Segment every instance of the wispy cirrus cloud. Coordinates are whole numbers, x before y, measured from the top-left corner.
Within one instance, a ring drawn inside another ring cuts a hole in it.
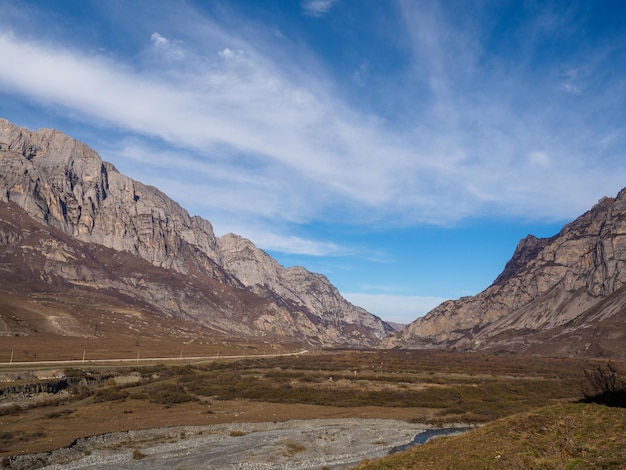
[[[318,17],[322,16],[329,12],[336,0],[304,0],[301,4],[303,11],[308,15]]]
[[[407,36],[402,46],[410,67],[389,83],[371,76],[378,65],[364,56],[350,80],[358,93],[376,94],[380,101],[408,103],[390,119],[348,103],[334,77],[310,57],[315,54],[300,42],[276,37],[273,26],[232,28],[181,5],[165,21],[153,23],[130,54],[101,55],[64,44],[63,40],[28,38],[7,27],[0,33],[0,60],[11,67],[0,67],[0,87],[7,92],[19,94],[133,136],[133,145],[109,144],[103,149],[110,155],[128,161],[143,159],[133,175],[162,185],[173,198],[201,207],[206,218],[226,220],[228,212],[246,215],[269,246],[312,253],[338,250],[323,241],[316,247],[297,237],[272,238],[272,228],[321,220],[374,224],[449,224],[488,213],[513,217],[560,218],[575,215],[588,207],[590,200],[622,187],[626,171],[618,150],[625,136],[583,114],[566,113],[572,93],[555,93],[564,78],[561,70],[528,70],[504,57],[486,56],[480,40],[486,33],[475,24],[463,25],[450,21],[439,3],[401,2],[397,28]],[[617,89],[608,89],[602,93],[581,95],[593,109],[613,109]],[[333,7],[333,1],[303,2],[301,8],[324,15]],[[602,58],[585,73],[587,85],[593,87],[594,70],[601,69]],[[603,158],[591,162],[588,155],[597,152],[596,142],[602,142]],[[166,179],[155,170],[174,165]],[[575,86],[579,75],[566,77]],[[528,82],[528,76],[548,78]]]

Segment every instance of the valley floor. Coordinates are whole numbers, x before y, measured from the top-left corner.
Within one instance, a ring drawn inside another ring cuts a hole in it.
[[[622,374],[625,365],[618,362],[606,367],[598,361],[425,351],[339,351],[286,356],[210,360],[191,364],[165,364],[66,368],[61,371],[68,388],[52,394],[22,390],[43,371],[13,371],[4,373],[12,380],[0,394],[0,458],[4,467],[30,469],[52,464],[51,455],[58,468],[204,468],[215,459],[208,468],[343,468],[373,459],[371,468],[539,468],[543,462],[556,462],[560,455],[592,464],[579,468],[598,468],[599,463],[612,462],[607,468],[626,468],[625,409],[580,403],[586,383],[586,371]],[[415,450],[389,457],[393,463],[374,463],[396,446],[407,444],[422,429],[468,422],[478,428],[461,436],[440,438]],[[450,442],[444,448],[435,441]],[[456,449],[455,459],[447,449]]]

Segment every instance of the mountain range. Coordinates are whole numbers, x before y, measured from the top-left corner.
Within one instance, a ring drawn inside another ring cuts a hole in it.
[[[29,336],[45,333],[63,336],[89,338],[104,334],[105,323],[110,334],[157,334],[192,339],[199,336],[304,343],[321,347],[384,348],[430,348],[548,355],[626,358],[626,191],[602,200],[551,238],[526,237],[519,243],[510,261],[492,285],[478,295],[445,302],[400,331],[368,312],[346,301],[324,276],[299,267],[286,268],[248,240],[232,233],[217,238],[209,221],[192,215],[157,189],[125,177],[89,147],[53,129],[29,131],[0,118],[0,335]]]
[[[195,323],[222,335],[278,341],[300,341],[315,345],[363,347],[372,346],[391,331],[391,327],[377,317],[345,300],[323,275],[312,273],[301,267],[284,268],[250,241],[233,234],[216,237],[209,221],[190,214],[160,191],[124,176],[87,146],[55,130],[45,129],[33,132],[0,120],[0,277],[4,292],[46,292],[51,290],[105,296],[127,306],[129,310]],[[30,335],[34,326],[22,321],[18,333]],[[58,334],[88,334],[60,328]],[[7,325],[12,323],[5,312],[1,320]]]

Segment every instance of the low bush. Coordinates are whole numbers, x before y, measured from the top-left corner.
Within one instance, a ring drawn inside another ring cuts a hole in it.
[[[171,383],[163,383],[154,386],[146,390],[150,402],[169,406],[182,403],[194,401],[198,401],[198,399],[187,391],[183,385]]]
[[[94,401],[98,403],[105,402],[123,402],[129,397],[129,393],[126,391],[116,387],[107,387],[96,390],[94,394]]]
[[[283,454],[288,457],[290,457],[300,452],[302,452],[306,450],[305,446],[298,443],[288,443],[285,451]]]
[[[62,417],[67,416],[75,412],[77,410],[69,409],[64,409],[62,410],[58,410],[48,413],[45,417],[49,419],[54,419]]]
[[[11,442],[15,437],[15,434],[12,432],[0,431],[0,444]]]
[[[142,451],[138,449],[134,449],[132,455],[133,459],[136,460],[140,460],[148,456],[142,452]]]
[[[609,362],[606,366],[600,366],[591,370],[584,370],[585,378],[585,384],[583,388],[584,397],[583,401],[589,403],[595,403],[618,407],[626,407],[626,381],[623,376],[617,368]]]
[[[23,409],[20,405],[16,404],[13,404],[9,405],[0,407],[0,416],[18,415],[19,414],[23,411]]]

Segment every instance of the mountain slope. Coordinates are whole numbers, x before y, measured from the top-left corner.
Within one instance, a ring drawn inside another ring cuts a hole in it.
[[[512,258],[492,285],[478,295],[445,302],[389,339],[386,344],[398,347],[453,347],[465,349],[481,349],[549,354],[577,354],[626,357],[626,290],[623,286],[626,282],[626,190],[622,190],[615,198],[604,198],[589,211],[567,225],[554,237],[544,239],[528,236],[519,243]]]
[[[105,288],[148,305],[151,310],[192,320],[221,332],[249,336],[268,336],[323,345],[369,346],[386,335],[391,328],[376,317],[346,301],[324,277],[299,268],[284,268],[250,242],[232,234],[217,239],[209,222],[197,216],[192,217],[176,203],[155,188],[144,185],[121,174],[86,146],[57,131],[45,129],[33,133],[0,119],[0,201],[3,205],[5,231],[0,236],[4,256],[8,252],[31,256],[18,266],[28,266],[33,276],[45,268],[49,277],[38,275],[36,289],[55,283],[88,289]],[[15,245],[15,234],[20,232],[18,224],[9,214],[18,214],[17,206],[26,213],[14,216],[23,221],[28,216],[39,225],[40,240]],[[17,266],[6,262],[2,272],[9,278]],[[89,252],[89,256],[67,256],[75,252]],[[110,271],[114,260],[120,271]],[[41,246],[55,247],[43,252]]]

